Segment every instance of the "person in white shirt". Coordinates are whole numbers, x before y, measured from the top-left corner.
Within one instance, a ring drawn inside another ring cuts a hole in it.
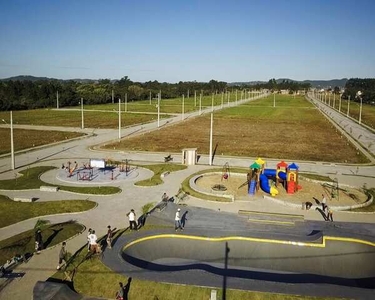
[[[98,252],[97,237],[95,233],[95,230],[92,230],[92,233],[88,236],[90,248],[91,251],[95,253]]]
[[[137,230],[137,224],[135,220],[136,219],[136,215],[133,208],[132,210],[131,208],[131,210],[127,215],[129,219],[129,224],[130,230]]]
[[[183,230],[182,225],[181,227],[180,212],[180,208],[178,208],[175,215],[175,231],[179,230],[177,229]]]

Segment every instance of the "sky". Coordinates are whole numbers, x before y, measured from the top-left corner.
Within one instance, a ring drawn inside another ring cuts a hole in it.
[[[232,1],[190,0],[186,1],[172,0],[168,1],[146,0],[75,1],[45,0],[0,0],[0,78],[22,75],[29,75],[64,79],[81,78],[100,79],[104,78],[117,79],[127,76],[132,80],[142,82],[153,80],[164,82],[221,80],[226,82],[268,80],[272,78],[290,78],[295,80],[364,77],[375,77],[375,0],[292,0]]]

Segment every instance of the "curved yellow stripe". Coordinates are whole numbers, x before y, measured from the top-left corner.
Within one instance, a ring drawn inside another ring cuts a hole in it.
[[[322,243],[302,242],[271,239],[258,238],[248,237],[232,236],[228,237],[216,237],[218,238],[210,237],[206,237],[186,235],[166,234],[159,235],[154,235],[141,238],[133,241],[125,245],[123,249],[124,250],[138,243],[149,240],[163,238],[172,238],[185,239],[207,241],[214,242],[231,241],[231,240],[255,242],[266,243],[279,244],[301,246],[306,247],[310,247],[325,248],[327,240],[332,240],[346,242],[358,243],[365,244],[370,246],[375,247],[375,243],[368,241],[359,239],[351,238],[340,237],[326,236],[323,237]]]

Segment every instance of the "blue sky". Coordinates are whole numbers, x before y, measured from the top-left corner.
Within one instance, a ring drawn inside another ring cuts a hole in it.
[[[152,1],[140,0],[104,1],[0,0],[0,78],[21,75],[43,76],[66,79],[73,78],[120,78],[126,75],[135,82],[153,80],[173,82],[195,80],[199,81],[220,80],[231,82],[236,81],[267,80],[271,78],[314,79],[328,79],[348,77],[375,77],[375,1],[319,0],[249,1],[178,1]]]

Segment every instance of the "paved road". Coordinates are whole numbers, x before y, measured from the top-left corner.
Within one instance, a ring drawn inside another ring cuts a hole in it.
[[[19,195],[38,197],[42,199],[52,198],[56,200],[61,199],[89,199],[98,202],[98,207],[90,211],[78,214],[53,216],[46,218],[55,223],[74,219],[88,227],[95,228],[99,236],[104,234],[108,224],[119,228],[127,226],[126,213],[133,207],[139,215],[143,205],[150,202],[159,201],[163,192],[173,195],[177,192],[182,181],[189,175],[207,167],[208,157],[203,155],[199,161],[199,165],[174,173],[164,179],[165,184],[148,188],[136,187],[130,182],[119,183],[118,186],[123,190],[121,194],[106,197],[77,195],[63,192],[58,192],[51,197],[51,193],[36,191],[18,191]],[[156,162],[163,162],[165,153],[148,153],[105,151],[99,150],[95,145],[118,140],[118,130],[66,128],[62,130],[82,131],[89,134],[88,137],[20,153],[16,155],[16,163],[17,171],[31,165],[51,165],[59,167],[68,160],[86,161],[91,158],[109,158],[119,160],[126,158],[137,161]],[[48,250],[45,250],[42,254],[31,259],[28,264],[22,265],[17,271],[26,273],[22,277],[14,279],[0,293],[1,299],[23,299],[25,295],[30,295],[35,282],[39,280],[45,280],[54,273],[59,247]],[[349,166],[338,164],[307,162],[298,162],[303,170],[332,175],[339,178],[339,182],[363,184],[365,182],[370,186],[375,186],[375,180],[371,176],[375,174],[373,166]],[[252,203],[221,204],[204,201],[190,197],[188,204],[236,212],[243,207],[261,210],[274,210],[274,204],[269,201],[257,199]],[[33,227],[36,220],[25,220],[25,221],[0,229],[0,240]],[[252,163],[253,158],[221,157],[217,156],[214,160],[215,165],[222,166],[226,161],[232,166],[247,166]],[[122,129],[121,138],[128,136],[139,134],[153,130],[157,130],[157,122]],[[17,175],[15,171],[10,171],[10,158],[2,156],[0,160],[0,179],[13,178]],[[69,241],[67,247],[70,252],[74,252],[86,242],[86,233]],[[355,221],[359,219],[356,214],[338,213],[334,216],[340,220]],[[180,115],[160,121],[162,127],[182,121]],[[373,215],[365,215],[359,218],[364,222],[372,222]],[[185,114],[185,119],[189,119],[199,115],[199,111]],[[174,162],[181,162],[181,154],[174,154]],[[279,161],[275,160],[268,160],[268,168],[273,166]],[[44,127],[24,126],[22,127],[44,130]],[[289,212],[290,208],[278,208],[279,212]],[[15,192],[1,191],[2,194],[15,195]],[[314,219],[315,215],[306,212],[308,218]],[[201,113],[209,113],[212,108],[206,108]],[[249,100],[242,100],[236,104],[240,104]],[[148,176],[147,171],[140,176]],[[230,106],[234,106],[236,103],[231,102]],[[218,105],[214,110],[221,109]],[[54,181],[52,178],[45,181]]]

